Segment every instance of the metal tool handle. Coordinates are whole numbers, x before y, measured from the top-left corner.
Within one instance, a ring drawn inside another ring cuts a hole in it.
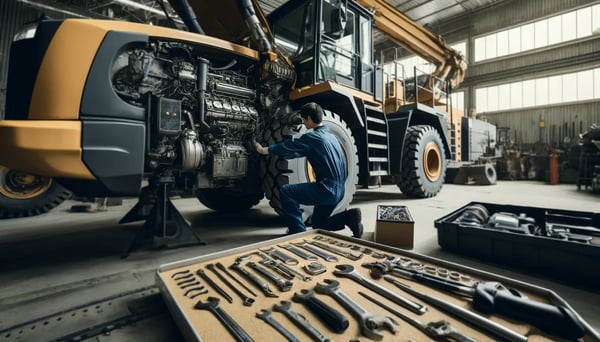
[[[317,260],[317,257],[313,255],[307,253],[296,247],[289,245],[279,245],[277,246],[285,249],[303,258],[303,259],[312,261]]]
[[[245,276],[259,287],[267,297],[278,297],[270,288],[267,282],[264,281],[256,275],[243,268],[243,266],[237,262],[230,267],[236,270]]]
[[[293,299],[294,301],[303,303],[309,310],[319,317],[322,322],[336,333],[342,333],[349,327],[349,320],[337,310],[314,296],[306,298],[294,294]]]
[[[300,262],[298,260],[280,251],[273,247],[269,248],[271,249],[265,250],[260,250],[263,252],[274,257],[275,258],[280,260],[286,264],[291,265],[296,265]]]
[[[477,314],[460,306],[417,291],[393,278],[388,276],[387,275],[384,279],[406,292],[422,300],[443,310],[453,314],[465,321],[472,323],[480,328],[509,341],[520,342],[526,342],[528,338],[502,325]]]
[[[473,307],[477,310],[486,314],[495,313],[501,314],[507,317],[529,323],[546,332],[556,336],[573,340],[583,337],[585,334],[585,329],[578,317],[568,308],[551,305],[535,301],[521,295],[515,291],[511,291],[498,282],[489,282],[479,284],[476,288],[473,300]]]

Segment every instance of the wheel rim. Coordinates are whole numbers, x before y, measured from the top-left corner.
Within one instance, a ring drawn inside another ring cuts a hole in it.
[[[0,166],[0,194],[11,199],[28,199],[36,197],[48,190],[52,182],[52,179],[48,177],[44,177],[20,171],[15,170]]]
[[[437,180],[440,176],[442,168],[441,157],[441,153],[438,147],[435,143],[431,142],[426,145],[424,153],[424,169],[426,176],[429,180],[433,182]]]

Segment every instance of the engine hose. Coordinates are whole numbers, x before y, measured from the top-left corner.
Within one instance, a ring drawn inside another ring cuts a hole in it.
[[[205,105],[205,101],[204,97],[206,92],[207,86],[207,78],[209,61],[202,58],[198,58],[197,80],[198,92],[198,116],[199,132],[204,133],[209,132],[210,128],[205,120],[206,112]]]
[[[272,45],[267,36],[263,30],[261,23],[258,18],[255,11],[251,0],[239,0],[239,4],[241,9],[242,14],[250,31],[252,35],[259,47],[260,52],[264,53],[272,51],[273,49]]]

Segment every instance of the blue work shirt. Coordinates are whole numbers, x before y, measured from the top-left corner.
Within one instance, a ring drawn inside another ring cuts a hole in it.
[[[283,141],[283,142],[269,146],[268,150],[269,154],[282,155],[287,159],[291,159],[306,156],[316,174],[317,182],[324,184],[328,189],[332,185],[341,185],[342,190],[347,177],[344,155],[338,140],[331,132],[328,127],[323,125],[318,127],[296,139]]]

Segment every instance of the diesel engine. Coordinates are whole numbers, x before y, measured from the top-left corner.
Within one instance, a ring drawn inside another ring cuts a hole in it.
[[[145,108],[147,124],[150,130],[146,144],[146,170],[155,173],[165,170],[194,174],[196,188],[231,186],[247,175],[249,160],[245,143],[252,141],[258,129],[258,114],[255,104],[256,91],[253,84],[252,70],[241,70],[234,59],[221,66],[214,66],[191,46],[172,42],[154,41],[147,46],[131,48],[123,52],[115,59],[112,70],[112,86],[119,97],[132,105]]]

